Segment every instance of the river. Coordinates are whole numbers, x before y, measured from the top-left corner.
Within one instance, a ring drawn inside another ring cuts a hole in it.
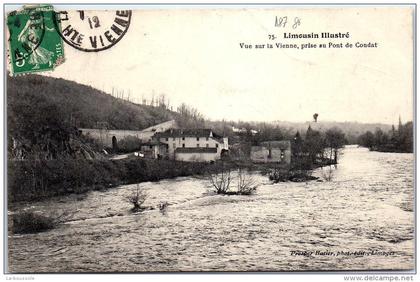
[[[10,272],[144,272],[167,271],[277,271],[406,270],[414,268],[414,215],[413,211],[414,191],[414,154],[371,152],[364,148],[348,146],[339,155],[339,164],[332,172],[332,181],[271,184],[266,176],[255,174],[254,177],[260,184],[256,194],[251,196],[225,196],[211,194],[208,182],[204,179],[189,177],[138,185],[149,195],[144,205],[156,207],[162,202],[169,202],[166,211],[162,212],[157,209],[135,214],[130,212],[131,205],[125,199],[136,189],[136,185],[126,185],[104,191],[93,191],[83,195],[71,195],[34,203],[20,207],[47,214],[69,213],[67,221],[52,230],[35,234],[8,235],[8,263]],[[323,176],[326,168],[314,171],[313,176]]]

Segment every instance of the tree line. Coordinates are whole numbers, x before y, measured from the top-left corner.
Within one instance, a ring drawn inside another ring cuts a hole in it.
[[[400,119],[399,124],[397,130],[393,125],[391,131],[385,132],[378,127],[374,132],[369,131],[359,136],[358,143],[360,145],[368,148],[373,151],[390,152],[394,152],[413,153],[413,123],[409,122],[402,124]]]

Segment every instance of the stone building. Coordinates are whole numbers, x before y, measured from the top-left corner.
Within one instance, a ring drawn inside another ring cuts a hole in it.
[[[284,140],[286,141],[269,141],[261,142],[259,146],[252,146],[250,156],[251,160],[256,163],[278,163],[286,165],[290,165],[291,161],[291,145],[290,141]]]
[[[183,161],[196,161],[198,162],[203,161],[208,162],[220,159],[222,155],[228,153],[228,138],[225,138],[216,134],[210,129],[169,129],[163,132],[157,133],[152,139],[168,146],[165,151],[161,151],[161,155],[168,158]]]

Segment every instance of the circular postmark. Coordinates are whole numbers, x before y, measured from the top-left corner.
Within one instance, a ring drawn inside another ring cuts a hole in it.
[[[10,55],[13,57],[12,60],[17,66],[21,66],[35,54],[43,39],[45,34],[45,29],[44,12],[41,10],[33,8],[28,8],[20,12],[11,12],[8,16],[8,24],[10,36]]]
[[[132,12],[129,10],[105,11],[75,10],[73,11],[64,11],[56,12],[54,19],[54,24],[59,34],[66,43],[79,50],[87,52],[99,52],[110,48],[119,42],[125,35],[130,25]]]

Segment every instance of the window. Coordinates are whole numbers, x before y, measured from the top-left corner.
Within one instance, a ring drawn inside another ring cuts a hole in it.
[[[199,143],[198,145],[197,143],[197,147],[200,147]]]
[[[185,148],[185,143],[184,144],[183,142],[182,147]]]
[[[196,141],[199,141],[199,137],[195,138],[198,140]]]
[[[206,137],[206,141],[210,140],[209,139],[209,137]]]
[[[185,137],[182,137],[182,140],[185,140]]]
[[[216,143],[216,148],[220,147],[218,146],[220,145]]]
[[[173,141],[175,141],[175,137],[173,137]]]
[[[169,141],[169,138],[166,138],[166,141]]]
[[[283,160],[284,160],[285,156],[285,150],[283,149],[281,149],[280,159]]]
[[[173,143],[173,148],[176,148],[176,143]]]
[[[206,144],[207,149],[209,146],[209,144]]]

